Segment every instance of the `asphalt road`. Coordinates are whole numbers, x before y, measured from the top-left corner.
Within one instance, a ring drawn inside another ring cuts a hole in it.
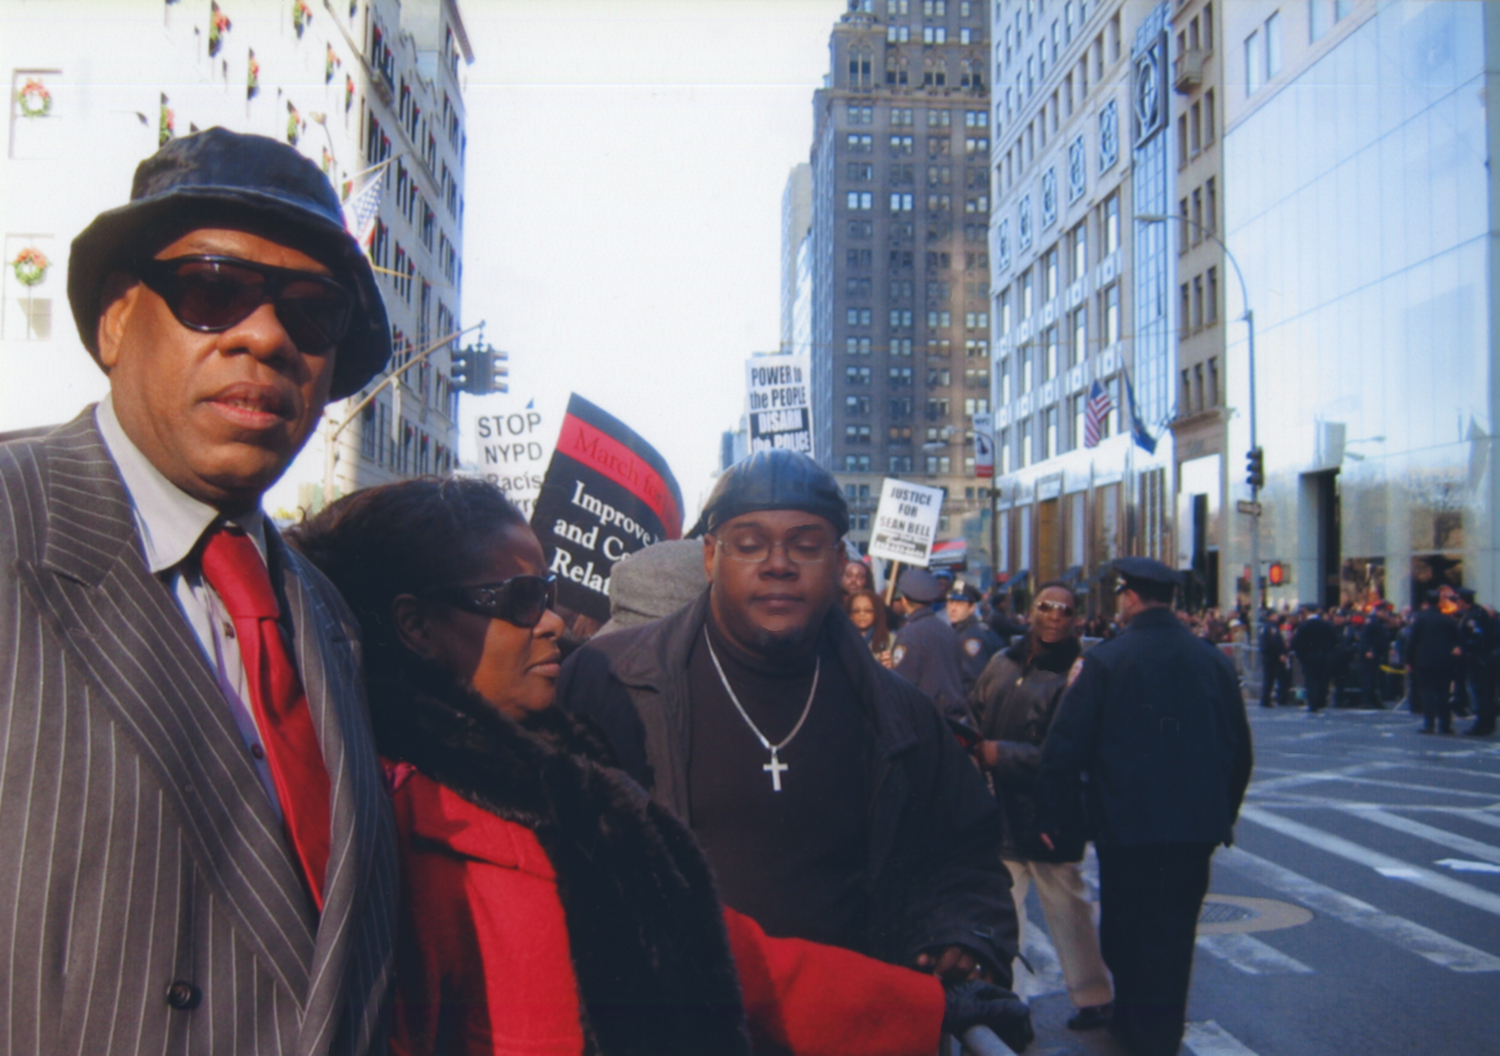
[[[1208,902],[1201,920],[1183,1052],[1203,1056],[1320,1056],[1500,1053],[1495,1010],[1500,991],[1500,739],[1418,735],[1419,721],[1405,712],[1267,710],[1249,707],[1257,763],[1234,847],[1216,853]],[[1063,1026],[1071,1010],[1034,894],[1028,909],[1027,957],[1037,972],[1016,965],[1016,988],[1031,1001],[1038,1037],[1027,1056],[1114,1056],[1122,1052],[1103,1030],[1076,1034]]]

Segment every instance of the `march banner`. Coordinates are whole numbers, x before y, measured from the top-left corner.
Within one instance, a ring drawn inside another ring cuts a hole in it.
[[[550,570],[557,576],[560,605],[601,621],[609,619],[608,585],[613,566],[624,557],[655,542],[681,538],[683,517],[681,491],[664,459],[633,430],[597,406],[575,394],[571,396],[530,523],[544,549]]]
[[[812,415],[810,397],[810,364],[807,356],[798,354],[777,354],[752,357],[747,362],[747,416],[750,453],[782,447],[812,455]]]

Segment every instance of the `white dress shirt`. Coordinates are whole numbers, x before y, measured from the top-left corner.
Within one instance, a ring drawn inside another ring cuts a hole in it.
[[[222,518],[218,510],[193,498],[171,483],[125,435],[108,395],[97,405],[95,418],[109,453],[118,468],[131,504],[149,570],[171,591],[216,675],[219,687],[246,747],[246,751],[279,818],[280,806],[250,700],[248,683],[232,620],[217,594],[204,579],[194,551],[205,532],[224,519],[242,529],[266,561],[265,522],[260,510],[235,518]]]

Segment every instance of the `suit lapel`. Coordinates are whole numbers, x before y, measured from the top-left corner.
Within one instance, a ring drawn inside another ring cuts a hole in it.
[[[133,516],[119,476],[89,411],[49,441],[44,469],[50,505],[43,561],[16,570],[69,652],[173,803],[201,874],[240,924],[240,935],[300,1005],[306,999],[317,922],[272,809],[259,782],[203,652],[167,588],[147,571]]]
[[[362,931],[356,924],[369,913],[371,880],[380,872],[377,853],[391,854],[391,829],[384,823],[390,810],[365,710],[357,656],[349,628],[308,583],[318,575],[305,560],[292,553],[268,525],[268,544],[293,624],[297,662],[330,781],[332,796],[329,862],[325,882],[325,904],[318,932],[302,1039],[305,1051],[321,1051],[336,1026],[343,999],[343,965],[356,954]]]

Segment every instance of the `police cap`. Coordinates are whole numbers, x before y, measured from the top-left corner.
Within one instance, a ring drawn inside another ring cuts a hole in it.
[[[897,581],[898,591],[901,596],[918,603],[927,604],[937,600],[942,594],[942,587],[936,576],[924,569],[908,568],[901,573]]]
[[[1154,559],[1142,557],[1124,557],[1113,560],[1113,570],[1129,584],[1133,582],[1147,583],[1175,587],[1180,584],[1180,577],[1176,572],[1163,563]]]
[[[957,581],[948,593],[949,600],[959,600],[974,604],[978,604],[982,599],[982,592],[972,583],[965,581]]]

